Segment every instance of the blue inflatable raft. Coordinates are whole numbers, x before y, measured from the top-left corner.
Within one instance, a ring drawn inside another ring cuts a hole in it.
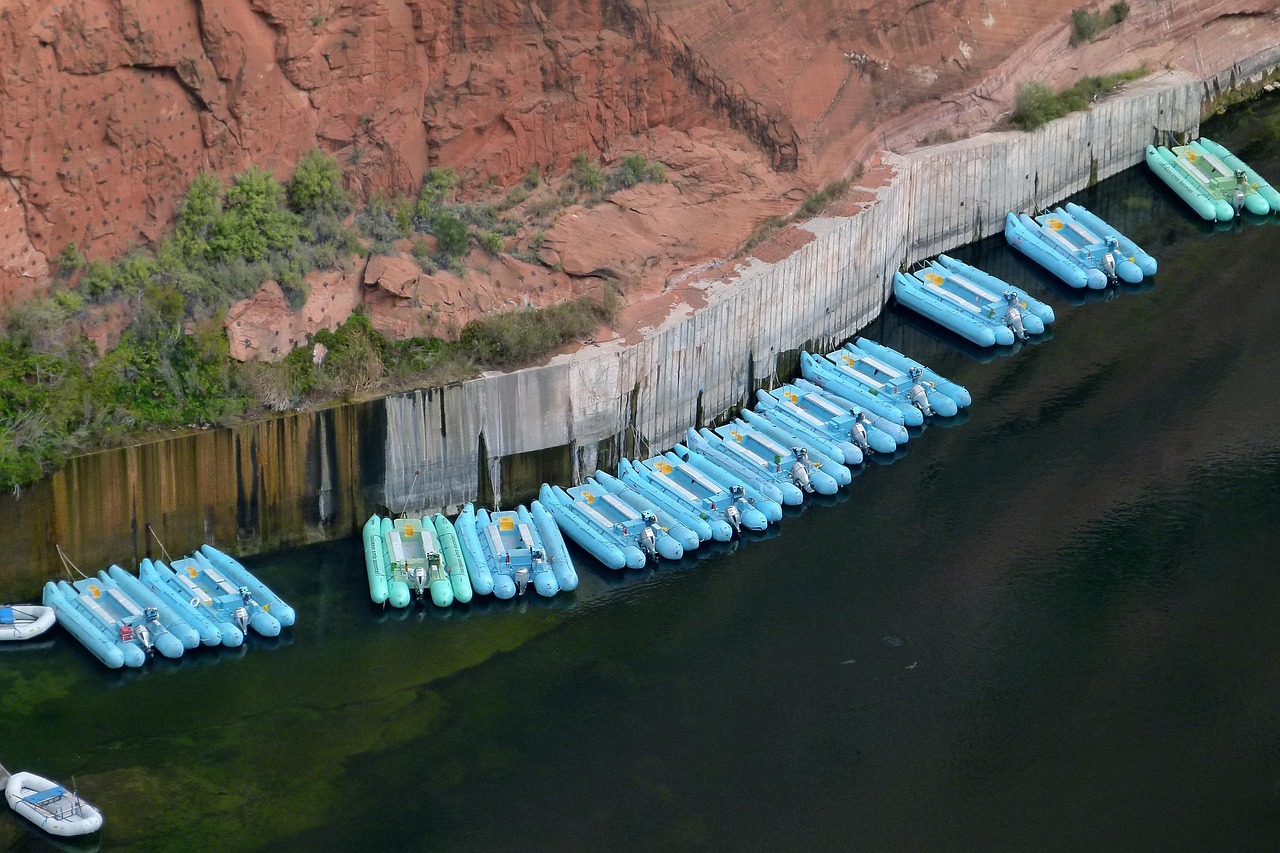
[[[710,540],[710,527],[706,527],[706,538],[701,538],[697,531],[687,526],[669,512],[640,493],[637,489],[604,471],[596,471],[592,478],[606,490],[640,513],[651,512],[656,516],[659,524],[686,552],[693,551],[703,542]]]
[[[552,514],[560,531],[607,567],[614,569],[641,569],[651,560],[661,556],[667,559],[679,559],[684,553],[683,546],[662,529],[654,513],[636,509],[589,478],[584,484],[567,489],[543,483],[538,499]]]

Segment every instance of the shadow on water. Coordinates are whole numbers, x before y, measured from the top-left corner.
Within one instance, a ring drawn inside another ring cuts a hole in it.
[[[14,844],[5,848],[8,853],[34,853],[38,851],[58,850],[67,853],[95,853],[102,849],[104,829],[87,836],[62,838],[45,832],[37,826],[12,812],[13,821],[20,828],[21,838]],[[6,819],[0,815],[0,820]]]

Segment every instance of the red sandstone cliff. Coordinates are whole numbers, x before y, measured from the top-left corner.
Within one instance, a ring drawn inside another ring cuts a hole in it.
[[[1068,12],[1083,0],[647,0],[467,0],[62,0],[8,0],[0,10],[0,172],[0,307],[39,291],[48,274],[48,259],[73,240],[92,257],[108,257],[163,234],[188,183],[202,169],[227,175],[257,163],[287,178],[299,154],[317,145],[338,155],[356,192],[413,190],[429,165],[454,166],[474,186],[489,176],[509,185],[535,165],[558,172],[580,151],[612,158],[635,149],[669,164],[669,183],[637,187],[594,209],[574,208],[549,231],[548,246],[564,273],[518,268],[462,286],[434,277],[424,283],[446,314],[456,290],[491,294],[432,322],[447,325],[524,297],[547,302],[575,276],[608,275],[641,295],[659,290],[676,270],[730,255],[762,218],[788,210],[824,182],[848,173],[880,147],[906,148],[928,138],[981,131],[1007,112],[1017,84],[1033,78],[1064,86],[1085,73],[1170,64],[1204,75],[1280,40],[1280,15],[1273,0],[1134,0],[1129,20],[1082,48],[1067,48]],[[360,300],[359,287],[384,302],[407,297],[357,271],[319,288],[335,314],[314,307],[275,328],[291,341]],[[383,318],[388,331],[422,331],[402,325],[404,313]]]

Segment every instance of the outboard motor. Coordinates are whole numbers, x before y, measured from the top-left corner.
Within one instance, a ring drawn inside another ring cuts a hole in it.
[[[796,460],[790,471],[790,478],[796,486],[806,493],[811,493],[815,490],[808,473],[809,462],[807,449],[802,447],[793,447],[792,451]]]
[[[1119,245],[1117,240],[1113,237],[1106,238],[1106,251],[1103,252],[1101,260],[1102,271],[1106,276],[1109,284],[1115,284],[1117,280],[1117,262],[1116,255],[1119,250]]]
[[[1004,317],[1004,322],[1014,333],[1019,340],[1024,341],[1028,338],[1022,319],[1021,313],[1017,306],[1017,295],[1013,290],[1003,292],[1007,308]],[[1109,254],[1105,257],[1110,258]]]
[[[148,655],[152,654],[154,650],[154,645],[151,634],[145,624],[139,624],[133,631],[134,637]]]
[[[656,560],[657,556],[656,535],[657,520],[653,513],[646,510],[642,515],[644,525],[638,537],[638,545],[650,560]]]
[[[908,370],[912,383],[909,393],[909,401],[915,406],[927,417],[934,415],[925,390],[921,381],[923,373],[922,369],[918,367],[912,367]]]
[[[240,630],[243,634],[247,634],[249,623],[249,617],[247,609],[243,606],[239,606],[233,611],[232,618],[233,622]]]
[[[1234,211],[1236,217],[1240,217],[1244,206],[1246,179],[1245,172],[1241,169],[1237,169],[1235,173],[1236,179],[1236,187],[1233,196],[1232,203]]]
[[[731,500],[725,511],[725,518],[735,533],[740,533],[741,523],[741,514],[737,505],[740,500],[745,501],[745,497],[744,488],[740,485],[732,485],[730,489]]]
[[[724,509],[724,520],[729,522],[729,526],[733,528],[733,532],[736,533],[742,529],[742,514],[738,512],[738,508],[731,503]]]
[[[865,416],[862,412],[850,409],[855,415],[855,420],[851,428],[850,435],[851,442],[856,446],[865,454],[871,452],[867,430],[865,424]]]
[[[418,598],[422,598],[427,587],[427,572],[424,566],[414,566],[408,570],[409,579],[415,593]]]

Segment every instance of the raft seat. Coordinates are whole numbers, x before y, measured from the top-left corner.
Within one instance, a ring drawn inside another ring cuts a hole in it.
[[[785,456],[789,451],[781,445],[776,442],[773,438],[762,432],[749,433],[756,442],[766,449],[772,452],[776,455],[781,455]]]
[[[840,415],[845,414],[844,410],[827,400],[817,395],[810,394],[806,394],[804,398],[808,403],[833,415]]]
[[[67,793],[64,787],[56,786],[47,790],[34,793],[23,798],[22,801],[33,805],[40,805],[58,799]]]
[[[698,505],[700,504],[702,499],[697,496],[669,477],[653,472],[654,478],[684,499]]]
[[[747,458],[749,462],[757,466],[766,466],[770,464],[762,457],[745,447],[736,443],[729,443],[723,446],[731,448],[731,452],[735,452]]]
[[[228,593],[238,594],[238,588],[230,583],[220,572],[212,567],[212,564],[204,567],[205,574],[220,588]]]
[[[948,278],[979,299],[992,302],[998,301],[1000,297],[971,282],[959,275],[953,274]],[[895,378],[902,375],[901,373],[894,373]],[[869,362],[870,358],[864,358],[863,362]]]
[[[1045,225],[1041,224],[1041,232],[1052,240],[1062,248],[1066,250],[1073,258],[1077,257],[1077,247],[1072,246],[1059,232]]]
[[[1185,157],[1183,152],[1178,155],[1177,160],[1184,168],[1181,170],[1188,173],[1207,187],[1210,183],[1208,176],[1203,173],[1189,158]]]
[[[11,625],[15,624],[15,618],[13,612],[12,607],[8,606],[0,606],[0,625]]]
[[[586,502],[578,499],[574,504],[585,514],[607,529],[613,526],[600,512]]]
[[[486,527],[486,534],[489,539],[493,557],[496,561],[501,561],[502,556],[506,553],[507,549],[499,531],[497,527],[491,524]]]
[[[870,365],[880,372],[884,373],[891,377],[903,376],[903,372],[871,356],[864,355],[862,359],[863,363]],[[963,283],[965,280],[953,275],[952,278]]]
[[[787,404],[790,409],[793,410],[794,414],[809,425],[819,428],[823,428],[823,422],[810,413],[793,404]]]
[[[1065,221],[1070,229],[1088,243],[1093,244],[1105,243],[1102,239],[1079,223],[1073,220]]]
[[[717,493],[723,491],[723,487],[713,481],[700,471],[686,464],[681,464],[678,468],[681,472],[690,477],[691,481],[701,486],[705,489],[713,493]]]
[[[392,529],[386,533],[386,539],[389,555],[392,563],[404,564],[405,560],[403,544],[398,531]]]
[[[1225,177],[1235,179],[1234,171],[1228,168],[1217,156],[1200,146],[1199,154],[1204,159],[1216,170]]]
[[[853,367],[859,360],[848,357],[842,357],[847,360],[841,365],[833,365],[840,370],[873,388],[878,388],[883,384]],[[944,290],[939,289],[939,292],[943,293],[961,304],[977,310],[959,297]]]
[[[600,496],[603,501],[624,517],[632,518],[636,518],[636,510],[628,505],[615,495],[609,493],[605,493]]]
[[[92,597],[85,593],[79,595],[78,600],[94,615],[108,625],[112,625],[116,623],[116,619],[108,614]]]
[[[173,576],[178,579],[179,583],[195,596],[199,598],[201,603],[207,606],[212,605],[213,598],[189,577],[184,573],[179,572]]]
[[[532,532],[526,523],[520,523],[517,527],[519,537],[525,548],[531,551],[535,548]]]
[[[956,294],[939,287],[935,292],[960,307],[974,314],[981,314],[981,310],[975,305],[968,302]]]
[[[107,591],[109,596],[127,612],[131,616],[141,616],[142,612],[131,599],[125,596],[120,590],[112,588]]]

